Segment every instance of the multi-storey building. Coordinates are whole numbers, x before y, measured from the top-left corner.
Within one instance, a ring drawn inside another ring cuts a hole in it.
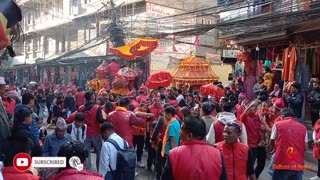
[[[23,15],[22,27],[24,35],[24,41],[15,44],[14,47],[18,55],[13,61],[13,68],[10,79],[18,83],[22,83],[34,80],[38,81],[58,83],[68,83],[72,81],[77,83],[84,84],[88,78],[94,78],[94,68],[104,60],[108,61],[112,58],[116,58],[112,54],[108,53],[108,49],[112,44],[109,39],[110,35],[109,30],[114,11],[117,16],[117,24],[123,29],[125,36],[125,42],[128,43],[138,37],[155,37],[160,39],[159,47],[150,55],[146,57],[141,57],[134,61],[129,62],[121,61],[136,69],[141,68],[147,73],[163,68],[167,69],[172,59],[182,59],[194,51],[197,55],[202,56],[211,51],[216,43],[216,32],[213,30],[207,34],[203,31],[197,32],[195,29],[208,26],[215,23],[215,16],[191,12],[197,9],[201,9],[209,4],[216,5],[215,0],[198,1],[192,0],[177,1],[173,3],[163,1],[160,3],[154,0],[113,0],[114,5],[108,0],[17,0],[18,5],[21,7]],[[173,43],[172,36],[162,36],[171,33],[175,33],[176,45],[177,52],[172,50]],[[193,33],[179,35],[181,32],[189,29],[193,29]],[[195,39],[199,34],[200,46],[194,46]],[[169,18],[161,19],[165,16],[173,16]],[[173,68],[169,66],[169,70]]]

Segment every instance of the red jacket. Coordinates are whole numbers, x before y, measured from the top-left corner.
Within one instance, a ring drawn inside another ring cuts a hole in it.
[[[15,99],[11,98],[11,99],[10,103],[8,100],[3,100],[3,103],[6,109],[6,112],[12,114],[13,116],[14,112],[14,109],[16,105],[16,103]]]
[[[313,144],[313,155],[315,158],[320,159],[320,146],[319,144],[315,144],[314,146]],[[320,138],[320,123],[318,122],[316,122],[313,128],[313,130],[316,134],[316,140],[319,140]]]
[[[145,134],[145,130],[147,119],[147,117],[139,117],[144,120],[145,123],[142,125],[132,125],[132,134],[138,136],[144,136]],[[134,111],[135,113],[138,112],[143,112],[138,108],[137,107]]]
[[[159,113],[162,112],[163,112],[164,109],[162,105],[158,108],[157,108],[153,105],[152,104],[149,108],[150,113],[153,113],[154,115],[151,119],[149,124],[152,124],[152,122],[157,121],[159,117]]]
[[[135,100],[134,99],[132,100],[130,105],[132,105],[135,109],[139,107],[139,103]]]
[[[85,106],[83,105],[79,107],[79,111],[84,113],[85,117],[85,121],[84,122],[87,126],[87,131],[86,135],[87,137],[91,137],[96,136],[100,134],[100,124],[98,120],[97,119],[97,112],[99,108],[99,105],[93,105],[93,107],[89,110],[85,110]]]
[[[89,171],[85,170],[81,171],[77,171],[76,169],[71,168],[62,171],[52,178],[52,180],[83,180],[87,179],[94,180],[104,180],[104,178],[100,175],[96,173]]]
[[[76,106],[79,106],[84,105],[85,101],[85,92],[83,91],[79,91],[81,92],[77,92],[75,95],[75,100]]]
[[[175,180],[195,179],[200,180],[219,180],[223,170],[222,163],[221,154],[218,149],[207,145],[204,140],[193,140],[188,142],[184,142],[183,145],[177,147],[169,151],[169,158],[173,176]]]
[[[139,104],[140,102],[145,100],[146,101],[147,100],[147,96],[143,94],[140,94],[140,95],[136,97],[136,100]]]
[[[275,163],[274,169],[279,169],[283,170],[286,165],[285,170],[289,170],[302,171],[304,170],[304,156],[305,140],[305,136],[307,131],[306,127],[298,122],[293,118],[288,117],[283,120],[275,123],[277,131],[277,137],[275,143],[276,147],[275,154]]]
[[[249,153],[249,148],[247,145],[237,142],[239,143],[231,144],[227,144],[223,141],[216,144],[218,149],[220,150],[224,158],[224,159],[228,180],[246,180],[248,179],[247,172],[247,165]]]
[[[243,113],[240,118],[241,122],[244,123],[245,127],[246,127],[247,135],[248,146],[251,148],[255,148],[259,146],[258,145],[260,141],[261,138],[259,134],[260,132],[260,128],[262,124],[260,121],[258,116],[257,115],[257,114],[252,113],[248,115],[247,115],[244,113]]]
[[[245,108],[240,104],[236,104],[235,108],[236,110],[237,120],[240,120],[241,115],[242,115],[245,110]]]
[[[4,167],[3,171],[2,172],[2,173],[4,180],[39,180],[40,178],[39,176],[35,176],[31,174],[21,171],[17,170],[15,167],[11,166],[9,167]]]
[[[111,112],[107,118],[107,120],[111,122],[113,124],[115,132],[121,137],[127,141],[129,145],[129,147],[132,147],[133,145],[133,136],[131,128],[131,125],[140,125],[144,124],[144,121],[142,119],[138,118],[135,117],[131,112],[124,110],[126,108],[121,107],[117,107],[115,111]]]

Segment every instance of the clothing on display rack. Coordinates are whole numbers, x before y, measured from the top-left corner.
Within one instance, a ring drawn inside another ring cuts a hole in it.
[[[250,100],[254,98],[255,96],[254,91],[253,93],[253,88],[256,82],[256,80],[255,76],[251,75],[249,75],[246,77],[246,81],[244,82],[244,86],[248,101],[249,100]]]
[[[295,73],[294,73],[296,68],[297,56],[296,48],[294,47],[290,47],[285,49],[283,54],[282,61],[283,68],[282,69],[282,80],[287,81],[294,81],[295,79]]]
[[[242,62],[237,61],[235,65],[235,75],[237,78],[240,77],[244,77],[245,76],[244,69],[244,63]]]

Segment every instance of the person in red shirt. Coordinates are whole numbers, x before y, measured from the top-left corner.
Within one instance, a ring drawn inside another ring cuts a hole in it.
[[[217,149],[206,144],[204,140],[206,133],[206,126],[203,120],[198,117],[188,116],[190,117],[185,118],[180,132],[181,136],[181,140],[185,143],[182,145],[177,147],[170,150],[161,179],[164,180],[173,180],[171,179],[180,180],[190,179],[205,180],[209,180],[227,179],[225,164],[221,152]]]
[[[8,88],[5,92],[5,93],[2,97],[3,103],[6,109],[6,112],[9,114],[13,115],[14,113],[14,109],[16,105],[16,103],[15,99],[11,98],[9,92],[10,94],[10,90]]]
[[[78,88],[77,91],[76,95],[75,93],[75,97],[76,109],[77,109],[82,105],[84,105],[85,101],[85,93],[82,88]]]
[[[141,168],[145,167],[145,166],[141,161],[143,151],[145,135],[147,118],[149,118],[153,116],[153,114],[151,113],[147,113],[147,103],[144,99],[144,101],[141,101],[140,106],[134,110],[135,115],[145,121],[143,125],[132,125],[133,143],[133,147],[136,148],[137,146],[137,166]]]
[[[240,120],[240,116],[241,116],[245,109],[246,95],[245,93],[240,93],[238,98],[238,102],[235,107],[236,109],[236,114],[237,120]]]
[[[308,147],[308,136],[307,129],[304,124],[299,123],[295,116],[295,112],[290,108],[286,108],[281,111],[280,115],[282,120],[275,123],[272,129],[271,136],[271,145],[275,148],[274,165],[273,164],[274,171],[272,177],[273,180],[294,179],[300,179],[302,180],[303,172],[305,168],[304,163],[304,154]]]
[[[227,176],[229,180],[248,180],[248,178],[251,180],[255,180],[254,163],[253,155],[249,147],[245,144],[238,142],[241,134],[241,125],[235,121],[233,122],[228,122],[224,128],[223,137],[224,135],[224,140],[216,144],[216,146],[221,152],[224,158],[225,162]]]
[[[254,160],[258,159],[257,160],[257,165],[255,169],[256,177],[258,179],[265,166],[266,156],[266,148],[264,147],[259,147],[259,143],[261,139],[260,135],[259,137],[260,128],[262,124],[259,119],[259,117],[257,113],[256,113],[258,105],[258,100],[254,100],[245,110],[243,114],[242,114],[240,118],[241,122],[245,125],[247,132],[247,139],[248,145],[253,153]]]

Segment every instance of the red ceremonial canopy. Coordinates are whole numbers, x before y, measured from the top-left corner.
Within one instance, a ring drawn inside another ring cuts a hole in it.
[[[172,74],[173,74],[173,83],[180,84],[201,85],[212,83],[215,80],[219,80],[219,78],[214,72],[211,67],[209,62],[201,58],[193,56],[189,56],[181,62],[180,61],[179,65]]]
[[[157,89],[159,86],[168,87],[171,83],[173,79],[172,75],[168,72],[164,71],[160,71],[155,73],[150,76],[149,77],[146,82],[146,86],[151,89]]]
[[[115,48],[110,48],[110,52],[126,60],[133,60],[137,57],[135,56],[144,56],[151,52],[158,47],[158,40],[156,39],[143,39],[139,38],[135,40],[127,45]]]
[[[221,100],[219,99],[225,95],[225,94],[224,90],[221,88],[212,84],[206,84],[208,85],[204,85],[200,87],[200,91],[202,95],[208,96],[210,95],[214,95],[217,100]]]

